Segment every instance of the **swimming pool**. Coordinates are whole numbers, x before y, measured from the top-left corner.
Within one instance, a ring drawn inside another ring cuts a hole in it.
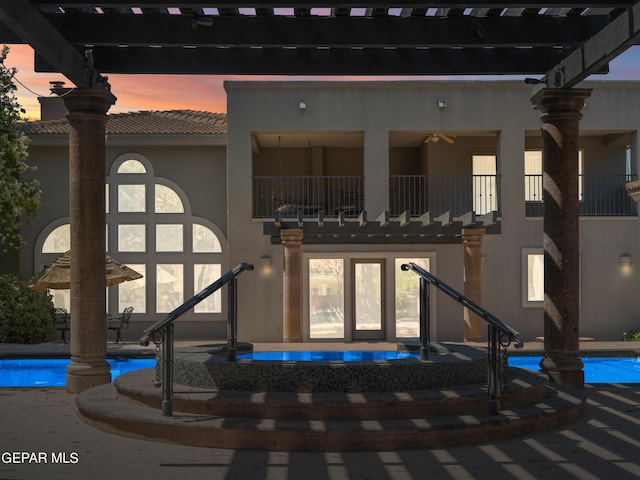
[[[65,386],[66,368],[70,359],[0,359],[0,387],[48,387]],[[402,352],[376,351],[320,351],[314,352],[307,351],[303,352],[254,352],[252,358],[250,354],[239,354],[237,358],[277,361],[335,361],[339,362],[360,361],[382,361],[398,359],[416,358],[417,354]],[[590,383],[640,383],[640,359],[633,357],[583,357],[585,382]],[[120,375],[133,370],[155,367],[155,360],[151,358],[107,358],[111,368],[112,380]],[[542,357],[538,356],[509,356],[509,366],[531,369],[537,371]]]
[[[307,361],[312,362],[316,361],[321,362],[333,361],[344,362],[371,361],[383,361],[413,358],[418,358],[418,354],[400,351],[366,351],[360,350],[348,351],[290,351],[268,352],[255,352],[238,354],[236,358],[259,361]]]
[[[585,383],[640,383],[640,360],[636,357],[581,357],[584,367]],[[508,362],[510,366],[529,369],[537,371],[540,369],[539,364],[542,359],[542,356],[509,356]]]
[[[67,358],[51,358],[45,359],[23,358],[21,359],[0,359],[0,387],[50,387],[65,386],[66,378],[66,368],[71,360]],[[155,366],[155,358],[121,358],[108,358],[107,360],[111,367],[112,380],[124,373],[134,370],[146,368],[151,368]]]
[[[248,359],[258,361],[286,361],[331,362],[384,361],[419,357],[416,353],[388,351],[286,351],[282,352],[258,352],[239,354],[237,359]],[[582,357],[586,383],[640,383],[640,359],[633,357]],[[542,356],[519,356],[511,355],[509,359],[509,366],[524,368],[538,371]]]

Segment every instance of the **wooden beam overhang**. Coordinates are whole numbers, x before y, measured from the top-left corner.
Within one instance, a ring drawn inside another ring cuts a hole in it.
[[[211,2],[206,0],[185,2],[142,0],[133,3],[121,1],[43,0],[0,0],[0,42],[11,43],[18,41],[29,43],[36,51],[36,71],[61,73],[79,87],[109,85],[98,72],[132,74],[395,75],[541,75],[541,87],[570,87],[592,73],[607,73],[609,61],[630,46],[640,42],[638,2],[633,0],[595,1],[563,0],[536,2],[521,0],[512,1],[466,2],[440,0],[424,1],[337,0],[233,1]]]
[[[263,223],[263,234],[270,236],[272,245],[282,243],[280,232],[285,229],[303,229],[303,244],[424,244],[461,243],[462,228],[484,228],[487,234],[501,234],[501,224],[497,212],[492,212],[485,215],[476,215],[472,211],[460,216],[453,217],[448,212],[432,220],[429,212],[419,217],[412,218],[406,213],[392,219],[386,212],[374,221],[362,221],[366,214],[357,219],[305,219],[301,223],[298,218],[277,218]]]
[[[576,85],[593,73],[601,69],[617,56],[633,45],[637,45],[640,40],[640,1],[637,1],[623,10],[600,31],[586,40],[574,51],[552,68],[534,88],[534,95],[542,89],[547,88],[570,88]]]
[[[106,78],[102,77],[94,67],[90,50],[80,51],[65,39],[44,17],[38,9],[33,6],[31,2],[22,0],[2,0],[0,4],[0,22],[11,31],[13,35],[20,37],[23,41],[30,44],[56,71],[61,72],[78,87],[96,87],[103,86],[109,88]]]
[[[585,38],[600,31],[608,22],[607,15],[593,15],[583,18],[577,16],[565,17],[538,15],[531,18],[521,16],[493,17],[428,17],[424,16],[371,18],[350,16],[330,17],[249,16],[243,15],[206,17],[212,22],[210,26],[199,27],[194,18],[186,15],[102,15],[74,12],[65,14],[43,13],[46,20],[71,43],[79,46],[146,47],[150,45],[168,47],[196,46],[200,48],[233,47],[317,47],[333,48],[357,46],[364,48],[400,48],[499,47],[536,47],[579,46]],[[113,29],[117,21],[118,36],[114,38]]]
[[[464,9],[472,7],[485,7],[494,9],[517,8],[532,8],[538,10],[544,8],[574,7],[582,10],[586,8],[625,8],[632,4],[634,0],[546,0],[535,2],[531,0],[478,1],[434,0],[423,1],[407,0],[394,1],[388,0],[350,0],[346,2],[342,0],[323,0],[319,2],[315,0],[259,0],[255,1],[245,0],[224,0],[220,1],[202,0],[174,1],[170,0],[138,0],[134,2],[113,0],[94,1],[80,0],[29,0],[32,4],[43,7],[58,8],[93,8],[97,5],[106,4],[111,8],[127,8],[133,5],[146,8],[166,8],[180,6],[188,6],[192,8],[204,8],[214,6],[218,8],[246,8],[250,7],[271,9],[281,7],[290,7],[311,8],[320,6],[334,8],[389,8],[393,7],[406,8],[443,8]]]
[[[504,48],[472,49],[385,49],[333,48],[329,49],[309,48],[222,48],[218,49],[133,47],[114,49],[110,47],[93,46],[95,66],[102,72],[128,74],[184,74],[307,75],[434,75],[446,73],[453,75],[498,75],[502,74],[525,75],[542,74],[569,52],[568,48],[530,48],[518,50]],[[40,58],[36,57],[36,72],[53,72],[58,71]]]

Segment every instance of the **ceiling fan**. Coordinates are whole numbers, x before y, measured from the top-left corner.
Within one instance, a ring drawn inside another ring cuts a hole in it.
[[[424,141],[424,143],[437,142],[441,139],[450,144],[453,144],[455,136],[453,135],[447,135],[439,133],[432,133],[427,135]]]

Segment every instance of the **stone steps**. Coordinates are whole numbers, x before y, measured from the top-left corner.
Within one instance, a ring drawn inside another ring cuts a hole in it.
[[[174,417],[163,417],[159,409],[161,391],[152,385],[153,370],[142,370],[119,376],[115,384],[108,384],[88,390],[77,397],[80,418],[89,424],[102,430],[131,437],[195,446],[240,449],[309,451],[392,450],[451,446],[489,441],[555,428],[580,417],[584,401],[583,392],[563,386],[547,384],[546,377],[521,369],[510,369],[510,379],[501,398],[501,411],[499,415],[489,415],[486,387],[474,385],[412,392],[351,394],[323,393],[243,392],[221,392],[178,385],[174,387]]]

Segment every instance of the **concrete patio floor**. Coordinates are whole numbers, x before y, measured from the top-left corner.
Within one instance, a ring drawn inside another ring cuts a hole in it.
[[[76,416],[75,395],[69,394],[62,388],[0,388],[0,479],[91,479],[95,480],[110,479],[294,479],[315,480],[354,479],[578,479],[583,480],[615,478],[619,480],[640,478],[640,384],[588,384],[586,388],[587,400],[583,417],[576,422],[556,430],[487,444],[441,449],[376,452],[319,453],[307,452],[271,452],[197,448],[132,439],[101,432],[82,423]],[[640,346],[636,343],[607,345],[590,342],[589,349],[617,350],[621,348],[635,350]],[[26,463],[13,463],[15,451],[31,454]],[[64,348],[56,345],[49,347],[40,345],[41,353]],[[0,354],[7,356],[12,351],[11,346],[1,345]],[[137,351],[135,343],[117,348]],[[32,350],[15,346],[14,350]],[[110,345],[109,354],[115,349]]]

